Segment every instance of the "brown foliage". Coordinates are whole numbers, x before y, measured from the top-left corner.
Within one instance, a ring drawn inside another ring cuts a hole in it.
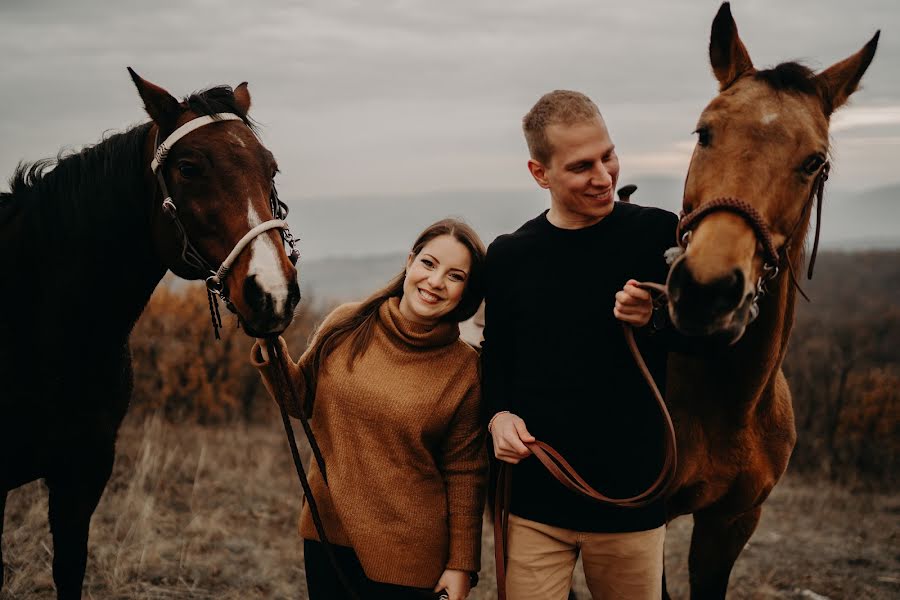
[[[161,413],[168,421],[213,424],[239,420],[251,422],[267,418],[273,411],[273,406],[260,383],[258,374],[248,361],[253,340],[235,326],[237,320],[222,307],[224,327],[221,331],[221,341],[214,338],[206,298],[205,287],[201,284],[190,284],[175,288],[163,284],[154,294],[132,334],[131,345],[135,378],[135,387],[130,411],[139,415]],[[301,352],[322,311],[301,309],[285,336],[295,358]],[[312,305],[306,300],[302,307]]]
[[[895,487],[900,446],[900,309],[895,302],[900,289],[900,252],[848,253],[822,254],[815,279],[809,287],[812,302],[798,306],[797,321],[785,363],[785,371],[792,389],[794,405],[797,416],[798,442],[791,464],[793,469],[826,473],[838,479],[879,481]]]
[[[836,479],[877,481],[895,487],[900,457],[900,308],[895,300],[900,294],[900,252],[868,252],[860,253],[822,253],[815,278],[807,287],[813,303],[801,302],[785,365],[797,416],[798,442],[791,464],[793,470],[828,474]],[[194,284],[175,287],[163,285],[157,290],[131,337],[136,384],[131,413],[161,413],[168,421],[213,424],[237,420],[251,422],[269,418],[275,410],[247,359],[252,340],[234,325],[234,318],[225,313],[222,340],[217,342],[212,334],[203,285]],[[314,327],[326,313],[306,298],[297,317],[285,336],[295,359],[302,352]]]

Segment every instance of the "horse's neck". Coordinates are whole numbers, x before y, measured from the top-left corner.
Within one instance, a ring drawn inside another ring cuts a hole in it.
[[[64,248],[63,268],[72,271],[65,275],[70,285],[63,293],[62,300],[72,304],[79,312],[78,319],[92,321],[91,330],[101,335],[114,337],[124,342],[166,270],[155,252],[152,237],[152,204],[155,194],[152,178],[148,176],[143,152],[141,156],[111,156],[111,160],[122,161],[112,167],[121,169],[119,176],[106,180],[100,177],[81,183],[78,192],[80,203],[79,225],[68,228],[65,223],[59,223],[60,234],[72,245]]]
[[[748,328],[742,339],[728,352],[723,353],[721,359],[724,364],[716,365],[729,377],[728,404],[733,407],[740,406],[744,415],[766,407],[760,405],[772,400],[770,392],[782,364],[793,325],[796,296],[796,291],[786,265],[780,275],[768,285],[768,292],[760,301],[759,317]],[[793,264],[795,272],[803,262],[798,248]]]

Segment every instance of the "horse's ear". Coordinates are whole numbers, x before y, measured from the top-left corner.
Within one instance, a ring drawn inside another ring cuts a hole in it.
[[[166,129],[173,127],[178,117],[182,111],[178,101],[164,89],[142,78],[132,69],[128,66],[128,70],[149,115],[161,128]]]
[[[825,114],[829,115],[835,110],[844,104],[852,93],[856,90],[863,75],[869,66],[874,56],[880,35],[880,29],[867,44],[855,54],[835,64],[815,77],[822,91]]]
[[[238,107],[246,117],[248,113],[251,105],[251,97],[249,91],[247,82],[241,82],[234,90],[234,96]]]
[[[715,76],[719,82],[721,92],[728,87],[743,74],[753,69],[752,61],[746,48],[738,35],[737,27],[732,16],[729,2],[723,2],[712,24],[709,50],[710,60]]]

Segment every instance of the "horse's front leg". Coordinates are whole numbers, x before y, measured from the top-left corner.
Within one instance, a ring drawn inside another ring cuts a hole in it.
[[[80,600],[87,559],[87,545],[91,518],[111,474],[114,456],[114,444],[104,445],[86,453],[78,452],[51,476],[46,479],[49,490],[49,518],[54,547],[53,564],[53,577],[56,587],[58,600]]]
[[[694,513],[694,523],[689,558],[690,598],[696,600],[725,599],[731,570],[738,556],[755,530],[760,518],[761,506],[756,506],[748,511],[737,515],[724,515],[708,510]]]

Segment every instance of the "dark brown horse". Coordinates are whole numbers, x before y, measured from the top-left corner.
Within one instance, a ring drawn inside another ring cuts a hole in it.
[[[53,576],[60,599],[80,598],[86,563],[89,523],[112,470],[117,429],[127,409],[133,385],[128,337],[156,285],[168,269],[187,279],[208,278],[237,246],[243,248],[212,287],[228,298],[243,325],[255,336],[280,332],[290,324],[299,296],[296,272],[284,250],[279,228],[282,206],[274,195],[273,176],[277,169],[274,157],[258,140],[247,117],[251,99],[246,85],[213,88],[180,101],[131,72],[134,83],[152,120],[70,156],[19,167],[11,180],[11,192],[0,195],[0,272],[5,280],[0,302],[0,530],[7,491],[42,477],[49,490],[49,518],[54,547]],[[169,144],[168,156],[156,147],[187,123],[210,122]],[[260,234],[246,234],[265,221],[274,224]],[[150,168],[153,157],[160,163],[156,176]],[[170,200],[166,203],[160,189],[167,189]]]
[[[792,62],[767,70],[755,70],[726,3],[721,7],[711,27],[710,60],[721,90],[701,114],[697,127],[698,140],[686,180],[684,194],[685,253],[673,264],[668,281],[671,320],[686,333],[724,337],[733,345],[712,357],[695,358],[673,355],[669,367],[668,403],[677,429],[679,464],[668,506],[670,518],[693,513],[694,521],[689,563],[691,598],[723,598],[732,566],[758,524],[763,503],[785,470],[796,439],[790,393],[781,367],[792,326],[797,290],[789,275],[802,266],[804,243],[816,194],[827,173],[829,116],[852,95],[875,54],[878,33],[859,52],[818,74]]]

